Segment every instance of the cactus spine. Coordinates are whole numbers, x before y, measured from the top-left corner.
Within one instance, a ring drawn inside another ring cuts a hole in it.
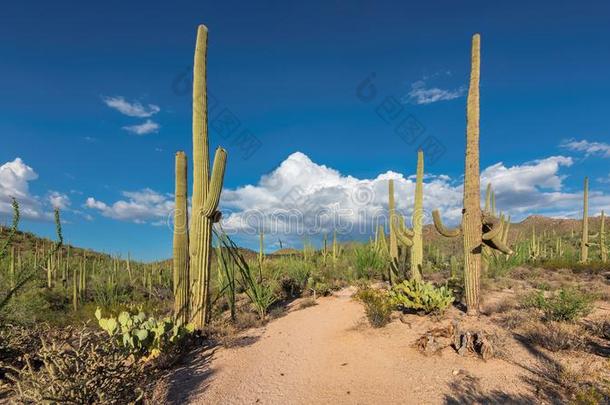
[[[424,163],[424,158],[423,151],[419,149],[417,156],[416,182],[413,214],[412,219],[413,233],[411,251],[411,275],[412,279],[419,280],[421,279],[421,275],[423,260],[423,237],[422,233],[423,227],[423,185]]]
[[[464,204],[461,227],[457,229],[448,229],[443,224],[438,210],[433,211],[433,216],[435,227],[443,236],[450,237],[462,236],[464,252],[464,288],[468,315],[478,315],[480,298],[481,251],[483,244],[507,254],[513,253],[501,240],[502,227],[500,221],[487,213],[482,213],[480,205],[479,131],[479,92],[480,70],[480,34],[475,34],[472,39],[471,68],[470,83],[467,104],[467,121],[464,189]]]
[[[174,219],[173,242],[173,279],[174,301],[174,316],[177,324],[186,324],[189,319],[188,309],[189,305],[189,266],[188,235],[187,186],[187,159],[184,151],[178,151],[175,157],[175,200]]]
[[[195,328],[201,330],[206,324],[209,314],[209,292],[211,268],[210,257],[212,245],[212,224],[220,220],[220,214],[217,210],[223,183],[227,154],[224,149],[218,148],[215,155],[211,177],[207,125],[207,95],[206,72],[207,42],[207,28],[201,24],[198,28],[194,62],[192,131],[193,135],[193,174],[192,214],[189,241],[189,273],[191,289],[190,314]]]

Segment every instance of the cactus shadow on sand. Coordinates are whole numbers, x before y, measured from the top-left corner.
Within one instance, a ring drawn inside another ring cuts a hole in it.
[[[514,394],[509,394],[496,390],[489,392],[484,392],[481,386],[479,378],[469,375],[464,375],[462,379],[448,384],[452,394],[446,394],[444,401],[445,405],[476,404],[507,404],[512,405],[533,404],[537,403],[535,399],[529,396]]]
[[[207,346],[193,352],[182,362],[182,365],[173,370],[166,378],[162,396],[158,399],[161,403],[178,405],[179,404],[189,403],[191,399],[196,397],[206,390],[209,385],[208,381],[214,372],[210,367],[210,362],[216,349],[213,347]]]

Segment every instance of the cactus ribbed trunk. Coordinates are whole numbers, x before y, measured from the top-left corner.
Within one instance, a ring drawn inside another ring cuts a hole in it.
[[[504,244],[508,244],[508,238],[511,222],[511,218],[509,215],[506,220],[503,228],[502,233],[501,239]]]
[[[11,248],[10,265],[9,269],[10,273],[9,275],[11,288],[15,288],[16,279],[15,264],[15,248],[13,245]]]
[[[419,149],[417,156],[416,184],[415,188],[414,207],[412,219],[413,234],[411,252],[411,277],[415,280],[420,280],[423,262],[423,206],[423,186],[424,160],[423,151]]]
[[[488,183],[486,188],[485,199],[484,211],[486,212],[490,212],[491,202],[491,195],[492,191],[491,187],[492,187],[491,183]]]
[[[581,252],[580,259],[581,263],[586,263],[588,260],[588,197],[588,177],[585,177],[584,182],[583,205],[583,214],[581,234]]]
[[[72,298],[73,310],[76,311],[78,310],[78,303],[79,299],[78,294],[78,279],[79,275],[78,266],[75,266],[73,271],[72,278]]]
[[[465,295],[468,315],[477,315],[479,310],[479,300],[481,261],[481,230],[482,226],[480,202],[480,187],[479,146],[479,92],[480,70],[480,35],[474,34],[472,41],[471,70],[470,83],[467,104],[467,122],[466,145],[464,191],[464,206],[462,223],[464,254],[464,267]]]
[[[605,217],[603,209],[601,212],[600,225],[599,237],[600,257],[601,261],[605,263],[607,260],[607,248],[605,238]]]
[[[263,264],[264,260],[264,232],[265,231],[261,230],[259,236],[259,255],[258,259],[259,263],[259,267],[262,269]]]
[[[333,232],[332,250],[332,254],[333,266],[337,264],[336,263],[338,259],[338,250],[337,237],[337,233],[335,229]]]
[[[187,159],[184,152],[178,151],[175,157],[175,198],[174,221],[173,244],[173,278],[174,300],[174,316],[177,323],[184,324],[188,322],[189,318],[188,310],[189,302],[189,286],[190,282],[189,277],[188,222],[187,199]]]
[[[394,274],[398,274],[399,255],[398,248],[398,242],[395,228],[397,225],[394,220],[396,215],[395,209],[394,190],[394,183],[393,179],[389,179],[388,192],[389,190],[389,199],[388,203],[389,219],[390,224],[389,227],[390,238],[389,242],[390,244],[389,248],[390,258],[391,261],[388,275],[390,284],[394,283],[393,282],[393,278]]]
[[[126,266],[130,283],[132,283],[132,274],[131,267],[130,252],[128,252]]]
[[[190,307],[190,315],[195,328],[201,330],[206,325],[209,315],[210,258],[212,241],[212,225],[214,220],[220,220],[216,213],[222,187],[226,162],[226,152],[221,147],[217,149],[212,170],[212,174],[210,178],[207,120],[206,58],[207,54],[207,28],[201,24],[198,28],[194,62],[192,131],[193,129],[193,180],[192,213],[189,241],[191,294]]]

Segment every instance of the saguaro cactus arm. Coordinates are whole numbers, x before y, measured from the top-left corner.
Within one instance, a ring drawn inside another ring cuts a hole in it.
[[[412,236],[413,238],[413,232],[406,228],[404,222],[404,218],[396,216],[398,225],[395,228],[396,236],[400,244],[409,247],[413,245]]]
[[[489,215],[483,214],[482,218],[483,230],[482,238],[484,241],[494,239],[502,234],[502,223],[499,219]]]
[[[206,198],[200,212],[200,214],[206,217],[212,217],[216,211],[218,206],[221,194],[223,183],[226,164],[227,154],[224,149],[219,147],[216,151],[212,172],[211,180]]]
[[[434,224],[436,229],[442,236],[449,237],[457,237],[461,235],[461,228],[456,228],[452,229],[445,227],[442,221],[439,210],[434,210],[432,214]]]

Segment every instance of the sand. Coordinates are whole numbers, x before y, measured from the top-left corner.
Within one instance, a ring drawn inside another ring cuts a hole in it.
[[[466,323],[473,322],[455,310],[439,322],[415,315],[406,315],[383,328],[376,329],[368,326],[362,305],[351,297],[353,289],[346,289],[330,297],[318,298],[317,305],[301,309],[298,300],[292,303],[286,315],[272,321],[263,327],[242,332],[236,345],[229,348],[215,347],[200,350],[192,354],[185,364],[170,374],[165,383],[164,402],[180,404],[370,404],[534,403],[530,371],[536,359],[523,348],[510,348],[511,360],[493,359],[486,362],[474,356],[460,357],[449,347],[439,355],[424,356],[412,346],[414,341],[430,328],[445,325],[457,318]]]

